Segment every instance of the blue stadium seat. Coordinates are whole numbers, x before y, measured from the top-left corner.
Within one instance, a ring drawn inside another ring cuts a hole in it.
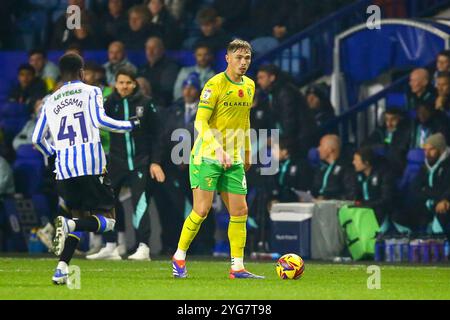
[[[393,107],[397,108],[404,109],[406,105],[406,97],[404,93],[390,93],[386,95],[386,105],[390,107],[389,108]]]
[[[13,166],[14,175],[16,190],[19,193],[30,195],[38,193],[41,191],[44,178],[44,173],[45,167],[43,158],[39,151],[33,149],[32,145],[21,145],[17,151],[17,156]]]
[[[425,155],[423,149],[418,148],[412,149],[408,151],[407,158],[407,165],[398,186],[400,190],[407,190],[411,183],[415,178],[419,172],[425,160]]]
[[[308,152],[307,158],[309,163],[313,168],[317,168],[320,164],[320,158],[319,153],[317,148],[311,148]]]

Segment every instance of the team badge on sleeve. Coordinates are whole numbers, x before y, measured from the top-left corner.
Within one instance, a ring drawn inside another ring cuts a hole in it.
[[[210,89],[205,89],[202,96],[202,99],[206,100],[210,98],[212,94],[212,90]]]

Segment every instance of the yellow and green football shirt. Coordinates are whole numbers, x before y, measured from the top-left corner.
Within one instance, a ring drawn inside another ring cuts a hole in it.
[[[224,71],[211,78],[205,85],[201,94],[194,126],[199,133],[191,152],[195,164],[199,164],[204,160],[210,160],[217,161],[215,154],[215,150],[221,146],[229,154],[232,159],[233,163],[243,163],[242,159],[243,151],[250,151],[250,111],[254,97],[255,85],[253,80],[243,75],[242,81],[238,83],[231,80]]]

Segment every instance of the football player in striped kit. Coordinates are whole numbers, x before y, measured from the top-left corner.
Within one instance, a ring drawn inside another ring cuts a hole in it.
[[[66,54],[60,58],[59,65],[63,86],[46,99],[33,134],[33,142],[38,149],[48,157],[56,153],[55,168],[58,195],[64,200],[64,204],[60,206],[60,215],[55,220],[56,233],[53,243],[53,251],[60,259],[52,280],[56,284],[66,284],[68,277],[68,265],[78,244],[81,232],[85,231],[96,232],[105,232],[113,230],[115,225],[114,196],[106,175],[106,158],[101,144],[99,129],[104,129],[108,131],[126,133],[138,126],[140,122],[138,117],[131,118],[127,121],[119,121],[106,116],[103,106],[103,98],[100,88],[82,83],[84,60],[77,54]],[[54,143],[50,144],[45,138],[49,131]]]

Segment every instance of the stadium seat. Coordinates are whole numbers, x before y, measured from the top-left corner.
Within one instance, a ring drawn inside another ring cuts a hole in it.
[[[314,168],[317,168],[320,164],[320,158],[319,153],[317,148],[311,148],[308,152],[308,156],[307,156],[309,164]]]
[[[406,105],[406,98],[404,93],[391,93],[386,95],[386,105],[390,107],[389,108],[395,107],[396,108],[404,109]]]
[[[417,148],[416,149],[412,149],[408,152],[407,157],[407,165],[405,169],[404,173],[398,185],[399,189],[404,191],[407,190],[409,186],[414,179],[417,175],[425,160],[425,155],[423,149]]]
[[[28,195],[39,193],[41,190],[44,178],[44,171],[45,169],[42,155],[30,145],[21,145],[17,151],[17,156],[13,166],[16,191],[23,194]]]

